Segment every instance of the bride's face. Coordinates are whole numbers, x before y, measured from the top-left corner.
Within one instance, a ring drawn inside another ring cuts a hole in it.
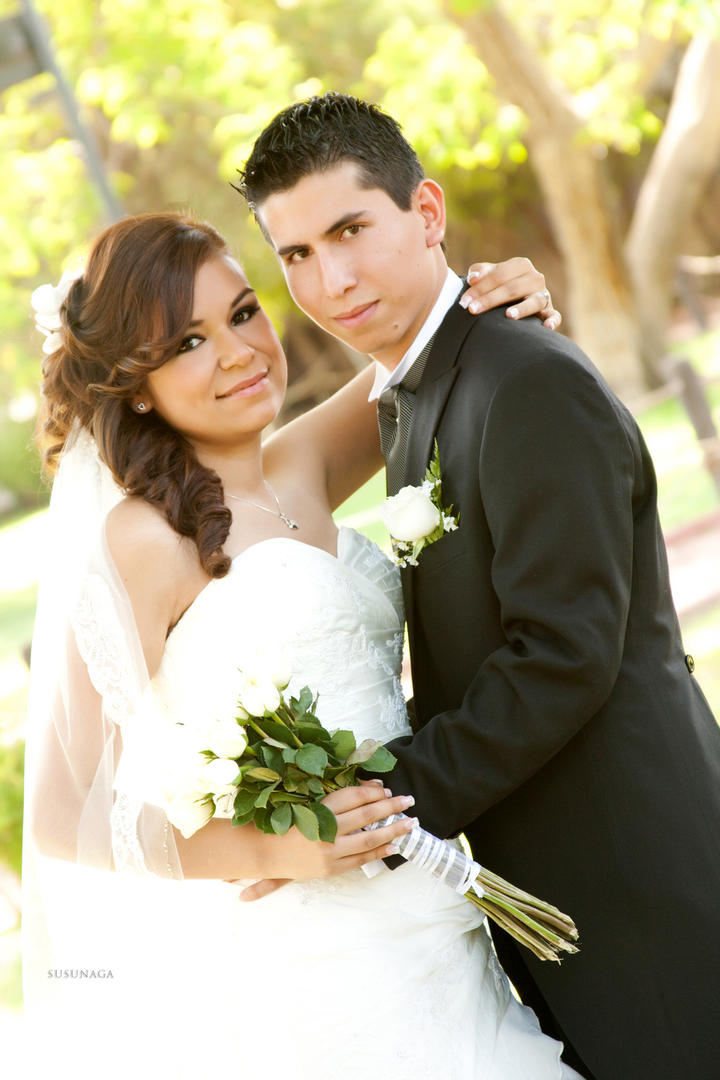
[[[178,353],[149,375],[143,399],[197,447],[217,447],[260,432],[275,419],[283,400],[286,386],[286,362],[278,336],[237,263],[230,256],[216,256],[202,265],[196,274],[192,318]]]

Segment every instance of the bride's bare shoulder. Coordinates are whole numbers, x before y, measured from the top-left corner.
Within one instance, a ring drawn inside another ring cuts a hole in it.
[[[150,674],[157,669],[168,631],[188,604],[188,592],[191,599],[206,580],[200,565],[194,543],[176,533],[159,510],[138,498],[126,498],[116,505],[106,518],[106,538],[110,553],[130,599]]]
[[[174,531],[161,511],[144,500],[136,497],[125,497],[107,515],[105,526],[107,541],[112,555],[116,563],[131,561],[143,555],[152,559],[176,554],[183,539]]]
[[[135,497],[126,497],[111,510],[106,519],[105,530],[110,553],[121,576],[127,585],[150,589],[155,592],[174,588],[176,581],[198,565],[197,554],[193,542],[177,534],[160,510],[143,500]]]

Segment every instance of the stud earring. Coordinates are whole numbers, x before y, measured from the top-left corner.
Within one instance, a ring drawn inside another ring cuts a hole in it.
[[[136,411],[141,412],[142,412],[146,411],[147,407],[145,403],[143,402],[138,402],[135,407]]]

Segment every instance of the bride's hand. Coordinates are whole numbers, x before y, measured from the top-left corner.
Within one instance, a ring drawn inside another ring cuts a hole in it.
[[[411,796],[388,797],[383,786],[372,781],[365,781],[356,786],[344,788],[327,796],[323,801],[335,814],[338,824],[337,836],[333,844],[317,841],[309,841],[294,827],[283,837],[268,837],[269,845],[276,850],[270,853],[273,865],[282,868],[282,876],[264,879],[243,890],[239,898],[245,901],[255,900],[267,895],[291,880],[329,877],[361,866],[366,863],[393,854],[392,840],[412,830],[414,820],[409,818],[372,831],[363,831],[364,827],[394,814],[404,813],[414,802]]]
[[[468,271],[469,287],[459,301],[472,313],[476,314],[504,304],[521,301],[507,310],[506,315],[513,319],[520,319],[530,315],[538,315],[543,321],[543,325],[550,329],[557,330],[562,321],[561,313],[555,309],[543,275],[537,270],[528,258],[516,257],[499,263],[472,263]]]

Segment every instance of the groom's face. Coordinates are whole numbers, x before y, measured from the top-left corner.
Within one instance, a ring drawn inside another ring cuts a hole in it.
[[[280,260],[291,295],[300,308],[322,328],[359,351],[370,354],[391,369],[398,364],[422,326],[444,282],[447,267],[440,245],[444,229],[443,193],[433,181],[423,181],[415,191],[409,211],[400,209],[383,189],[362,187],[357,165],[346,160],[332,169],[307,175],[292,188],[269,196],[259,207],[260,220]]]

